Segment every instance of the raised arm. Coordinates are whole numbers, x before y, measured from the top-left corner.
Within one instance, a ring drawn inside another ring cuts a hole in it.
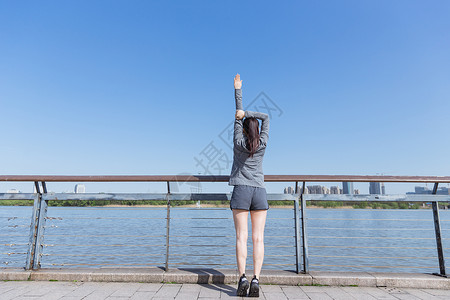
[[[258,119],[262,120],[261,130],[260,135],[260,140],[263,145],[266,145],[269,137],[269,118],[268,114],[259,112],[249,111],[245,111],[245,117],[254,117]]]
[[[235,78],[234,79],[235,97],[236,105],[236,118],[239,119],[243,119],[244,117],[244,113],[242,103],[242,89],[241,91],[242,85],[242,81],[239,74],[236,74]]]
[[[244,143],[243,130],[243,122],[242,120],[244,116],[245,112],[243,111],[242,100],[242,81],[240,80],[240,76],[241,75],[237,74],[234,79],[235,96],[236,110],[235,120],[234,127],[234,132],[233,141],[235,146],[240,147],[238,146],[243,147]]]

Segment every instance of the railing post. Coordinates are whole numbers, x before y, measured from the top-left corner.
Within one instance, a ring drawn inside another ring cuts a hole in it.
[[[167,201],[167,208],[166,227],[166,248],[165,267],[165,268],[166,273],[169,269],[169,244],[170,240],[169,236],[170,230],[170,184],[171,183],[167,182],[167,188],[168,192],[166,197]]]
[[[305,186],[306,182],[304,181],[303,180],[302,191],[300,196],[301,206],[301,218],[302,238],[303,260],[303,272],[308,274],[309,270],[308,247],[307,237],[306,224],[306,201],[303,196],[305,190]]]
[[[35,250],[34,252],[32,268],[35,269],[39,269],[40,267],[40,261],[42,254],[43,250],[44,232],[44,227],[46,222],[47,214],[48,201],[43,198],[41,194],[40,197],[40,204],[39,211],[37,228],[35,244]]]
[[[297,197],[294,201],[294,205],[295,233],[295,237],[296,257],[296,274],[300,273],[301,267],[301,253],[300,230],[299,209],[299,200]],[[295,194],[297,194],[297,185],[295,189],[296,189]]]
[[[437,201],[433,201],[432,204],[433,216],[434,220],[435,234],[437,249],[439,264],[440,272],[441,273],[437,275],[446,276],[446,272],[444,255],[443,251],[441,234],[441,230],[439,214],[439,206]],[[436,195],[437,191],[438,185],[440,183],[435,183],[432,194]]]
[[[38,232],[39,217],[41,201],[41,197],[40,193],[36,193],[35,195],[32,214],[30,229],[29,239],[29,243],[28,247],[27,254],[25,269],[28,270],[32,269],[34,261],[34,257],[36,249],[36,243]]]

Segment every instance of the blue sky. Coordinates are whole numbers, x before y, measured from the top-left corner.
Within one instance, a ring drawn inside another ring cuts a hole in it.
[[[281,110],[272,116],[269,143],[264,160],[264,174],[449,175],[450,81],[450,1],[292,1],[288,2],[238,1],[1,1],[0,6],[0,100],[1,115],[0,174],[105,175],[128,174],[173,174],[206,172],[194,160],[212,142],[227,158],[232,158],[232,151],[218,136],[234,119],[233,76],[239,72],[243,81],[244,108],[262,92]],[[18,184],[0,183],[0,190],[15,186],[27,190]],[[222,174],[229,175],[232,166],[223,165]],[[225,182],[213,188],[229,190]],[[367,194],[368,184],[360,187]],[[146,185],[145,190],[154,190]]]

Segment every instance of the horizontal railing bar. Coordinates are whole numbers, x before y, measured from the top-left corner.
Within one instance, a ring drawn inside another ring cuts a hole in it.
[[[345,248],[360,249],[358,248],[367,249],[435,249],[435,247],[405,247],[385,246],[345,246],[332,245],[328,246],[308,246],[311,248]],[[446,249],[450,249],[450,248],[443,248]]]
[[[191,244],[187,245],[171,244],[168,246],[173,247],[233,247],[234,249],[235,245],[195,245]],[[276,245],[278,246],[265,245],[266,248],[288,248],[286,247],[292,248],[295,246],[293,245]]]
[[[192,266],[192,265],[196,266],[201,265],[230,265],[232,266],[237,264],[226,264],[202,263],[195,264],[195,263],[177,262],[171,262],[171,265],[188,265]],[[263,266],[292,266],[292,264],[271,264],[263,263]]]
[[[0,244],[0,246],[8,246],[10,247],[15,246],[19,246],[28,245],[28,243],[11,243],[9,244]]]
[[[187,237],[188,238],[192,237],[199,238],[213,238],[217,237],[230,238],[235,238],[235,235],[223,235],[217,236],[219,235],[209,236],[202,236],[184,235],[170,235],[171,239],[173,237],[183,238]],[[290,238],[295,236],[271,236],[265,235],[265,238]]]
[[[16,237],[28,237],[28,235],[12,235],[4,234],[0,234],[0,236]]]
[[[36,194],[32,193],[0,193],[0,200],[34,200],[36,196]]]
[[[222,235],[218,236],[220,235],[214,236],[205,236],[197,235],[199,236],[189,235],[170,235],[171,239],[173,237],[180,237],[184,238],[185,237],[206,238],[210,238],[221,237],[221,238],[228,237],[226,238],[232,237],[236,237],[233,235]]]
[[[434,231],[434,229],[430,228],[409,228],[405,229],[399,228],[353,228],[342,228],[322,227],[316,227],[308,226],[308,229],[312,229],[329,230],[347,230],[366,231],[364,230],[377,231],[381,230],[384,231],[388,230],[391,231]],[[441,229],[441,231],[450,231],[450,229]]]
[[[120,244],[103,245],[85,244],[45,244],[42,246],[47,247],[94,247],[165,247],[165,245],[155,245],[141,244],[143,245],[135,244],[124,245]]]
[[[171,220],[217,220],[224,220],[233,219],[231,218],[216,218],[200,217],[193,217],[189,218],[179,217],[170,217]]]
[[[430,219],[368,219],[350,218],[308,218],[308,220],[336,220],[355,221],[423,221],[432,222],[432,220]],[[443,221],[445,220],[440,220]]]
[[[116,201],[140,201],[144,200],[151,201],[158,201],[167,200],[167,196],[172,201],[231,201],[231,193],[169,193],[171,194],[163,193],[47,193],[42,195],[42,199],[48,201],[64,201],[68,200],[77,201],[97,201],[101,200]],[[267,201],[295,201],[300,195],[279,193],[267,193]],[[14,195],[20,195],[19,193]]]
[[[89,264],[85,263],[75,264],[64,263],[60,264],[54,263],[41,263],[41,265],[60,266],[158,266],[163,264],[159,263],[133,264]]]
[[[10,252],[6,253],[0,253],[0,254],[7,255],[23,255],[28,253],[25,252],[17,252],[19,253],[13,252]]]
[[[0,181],[24,181],[67,182],[168,182],[229,182],[229,176],[225,175],[99,175],[95,176],[65,175],[0,175]],[[450,176],[388,176],[356,175],[264,175],[264,181],[269,182],[290,182],[294,181],[319,182],[341,182],[345,181],[352,182],[399,182],[450,183]]]
[[[171,252],[171,256],[189,256],[189,257],[193,256],[197,256],[201,257],[205,256],[210,257],[222,257],[220,256],[234,257],[237,255],[233,254],[196,254],[172,254]],[[264,257],[295,257],[295,255],[266,255],[265,253]]]
[[[44,256],[68,256],[73,257],[71,256],[82,257],[105,257],[103,256],[114,257],[116,256],[121,257],[128,257],[128,256],[132,257],[151,256],[164,256],[164,254],[41,254]]]
[[[205,256],[210,257],[217,257],[228,256],[235,257],[235,253],[234,255],[222,254],[186,254],[172,253],[169,255],[174,256],[187,256],[192,257],[190,256],[201,257]]]
[[[144,200],[149,201],[163,201],[169,199],[172,201],[231,201],[231,193],[137,193],[46,193],[42,195],[42,199],[46,201],[64,201],[68,200],[77,201],[140,201]],[[358,202],[428,202],[432,201],[445,202],[450,201],[450,195],[407,194],[393,195],[346,194],[304,194],[303,199],[309,201],[335,201]],[[267,193],[267,201],[293,201],[299,198],[300,194],[295,194]],[[37,194],[15,193],[1,193],[0,199],[11,200],[33,200]]]
[[[165,217],[154,218],[142,217],[131,218],[119,217],[90,217],[92,218],[86,217],[67,217],[61,218],[47,217],[46,219],[49,221],[58,220],[56,221],[69,220],[103,220],[101,219],[110,220],[142,220],[159,219],[164,220],[167,218]]]
[[[60,236],[69,237],[165,237],[165,235],[76,235],[58,234],[47,234],[44,236],[49,237],[47,236],[62,237]]]
[[[436,238],[428,238],[420,237],[416,238],[404,237],[380,237],[368,236],[348,237],[328,236],[308,236],[308,238],[316,238],[320,239],[324,238],[329,239],[387,239],[406,240],[433,240]]]
[[[6,227],[13,228],[28,228],[31,226],[29,225],[9,225]]]
[[[406,269],[417,268],[424,269],[435,268],[438,266],[380,266],[366,265],[362,266],[346,265],[326,265],[314,264],[310,264],[310,266],[329,267],[344,267],[363,268],[404,268]]]
[[[184,229],[188,228],[195,229],[206,229],[204,228],[213,229],[224,229],[224,227],[222,226],[217,226],[212,227],[206,226],[183,226]],[[265,228],[266,230],[279,229],[289,229],[296,228],[293,226],[288,226],[290,227],[283,226],[277,227],[273,226],[275,227],[270,226]]]
[[[377,257],[365,256],[347,256],[329,255],[311,255],[311,254],[308,256],[312,257],[331,258],[360,258],[375,259],[379,259],[383,258],[388,259],[436,259],[436,257],[385,257],[381,256]]]

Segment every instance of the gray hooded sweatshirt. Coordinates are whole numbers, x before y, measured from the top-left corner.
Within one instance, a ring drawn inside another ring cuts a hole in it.
[[[228,185],[246,185],[265,188],[264,177],[262,166],[263,159],[269,136],[268,137],[269,127],[269,118],[268,114],[250,111],[245,111],[245,117],[253,117],[262,120],[259,145],[253,157],[249,157],[250,152],[247,148],[248,139],[243,133],[243,120],[239,120],[235,119],[234,127],[233,148],[233,163],[230,177]],[[243,110],[242,105],[242,89],[235,89],[236,110]]]

